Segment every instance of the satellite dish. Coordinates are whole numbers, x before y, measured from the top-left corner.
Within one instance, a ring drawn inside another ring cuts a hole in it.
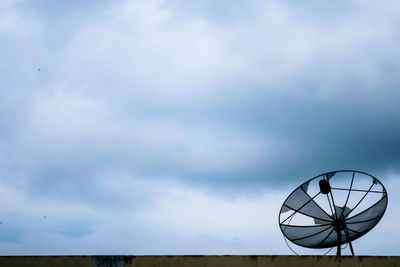
[[[348,243],[352,254],[354,257],[354,250],[351,242],[367,233],[380,221],[387,207],[388,198],[386,190],[382,183],[375,177],[367,173],[353,170],[343,170],[341,171],[329,172],[317,176],[307,181],[295,189],[288,197],[282,205],[279,215],[279,222],[280,228],[285,238],[297,245],[308,248],[330,248],[337,247],[337,256],[341,256],[341,245]]]

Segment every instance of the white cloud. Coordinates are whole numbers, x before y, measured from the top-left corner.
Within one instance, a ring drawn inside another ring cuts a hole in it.
[[[0,10],[0,35],[9,37],[17,37],[27,39],[32,36],[36,35],[40,33],[41,25],[38,21],[31,19],[24,18],[21,14],[14,10]]]
[[[32,175],[31,171],[38,170],[42,168],[61,168],[63,173],[82,165],[88,169],[90,177],[104,168],[124,168],[131,166],[135,169],[144,167],[163,170],[167,176],[172,174],[183,179],[186,174],[179,169],[198,171],[207,171],[242,170],[255,163],[263,156],[273,157],[272,151],[278,146],[272,142],[268,143],[254,134],[243,132],[236,132],[217,125],[205,125],[197,123],[183,122],[173,119],[155,119],[137,116],[122,119],[112,113],[112,108],[102,101],[74,92],[61,90],[55,93],[45,94],[37,94],[30,106],[25,107],[27,117],[17,125],[14,136],[3,149],[9,156],[6,162],[28,176]]]
[[[57,201],[49,202],[44,199],[31,198],[9,187],[1,185],[1,201],[11,203],[8,207],[2,206],[1,213],[7,215],[1,227],[20,229],[21,235],[16,241],[0,242],[3,255],[12,254],[141,254],[291,254],[284,241],[278,226],[277,218],[281,205],[290,190],[266,190],[256,195],[223,195],[172,182],[161,181],[156,183],[136,178],[126,178],[116,183],[112,179],[107,182],[108,189],[119,194],[124,204],[124,209],[93,205],[85,205],[79,202],[65,201]],[[389,237],[395,237],[398,230],[395,223],[398,219],[398,213],[394,204],[398,202],[393,191],[400,186],[396,178],[387,180],[390,203],[384,218],[371,232],[353,243],[357,255],[397,255],[398,240]],[[146,203],[136,206],[138,191],[152,196],[151,204]],[[290,244],[299,253],[320,254],[328,250],[313,250],[303,249]]]
[[[230,62],[225,62],[229,57],[223,51],[223,41],[221,37],[224,33],[200,18],[191,19],[175,17],[173,11],[162,6],[160,1],[128,1],[116,6],[96,23],[85,25],[76,33],[69,43],[64,55],[60,74],[80,90],[90,88],[92,94],[118,94],[122,92],[125,96],[131,96],[132,101],[144,94],[157,94],[167,98],[171,96],[178,97],[193,92],[200,94],[202,90],[211,90],[207,87],[219,78],[230,68]],[[97,91],[92,91],[94,85]]]
[[[78,253],[82,254],[123,252],[135,254],[192,253],[232,253],[232,249],[237,253],[263,253],[266,247],[276,251],[275,244],[269,243],[266,237],[277,236],[276,214],[279,209],[279,203],[283,193],[275,192],[266,193],[255,197],[241,196],[223,197],[181,185],[161,182],[157,185],[143,187],[139,190],[157,190],[158,192],[151,206],[144,208],[136,207],[134,202],[124,209],[114,209],[83,205],[78,202],[49,202],[35,198],[30,198],[4,185],[1,188],[3,202],[13,201],[11,206],[1,208],[1,212],[9,217],[3,221],[2,227],[11,228],[19,228],[22,233],[18,240],[10,242],[1,242],[3,254],[37,254]],[[125,189],[117,191],[126,196],[125,201],[134,198],[135,186],[130,190]],[[74,231],[81,233],[74,238]],[[110,183],[111,188],[116,188],[114,183]],[[193,244],[185,247],[186,241]],[[167,246],[168,242],[175,245],[173,247]],[[139,179],[136,185],[143,184]],[[203,247],[205,241],[209,247]],[[127,187],[131,182],[123,184]],[[102,241],[108,240],[107,245]],[[41,242],[34,242],[39,238]]]

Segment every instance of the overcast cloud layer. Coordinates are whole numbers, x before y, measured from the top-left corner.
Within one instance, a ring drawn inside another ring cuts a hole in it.
[[[319,1],[206,1],[149,0],[105,1],[46,1],[2,0],[0,6],[0,199],[0,254],[289,254],[276,221],[280,206],[286,197],[298,184],[320,173],[338,169],[359,169],[379,177],[388,187],[390,201],[386,216],[373,232],[357,243],[361,254],[400,255],[394,222],[399,220],[398,199],[394,194],[400,187],[400,89],[400,4],[395,1],[345,1],[326,3]]]

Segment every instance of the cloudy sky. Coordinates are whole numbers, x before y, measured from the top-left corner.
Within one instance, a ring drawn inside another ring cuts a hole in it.
[[[389,204],[384,218],[369,234],[353,244],[358,255],[400,255],[400,231],[397,227],[400,216],[400,142],[400,5],[397,1],[343,0],[338,1],[296,0],[271,1],[119,0],[61,1],[41,0],[0,0],[0,255],[63,254],[291,254],[284,241],[277,222],[280,206],[291,191],[305,180],[321,173],[339,169],[359,169],[378,177],[386,186],[389,196]]]

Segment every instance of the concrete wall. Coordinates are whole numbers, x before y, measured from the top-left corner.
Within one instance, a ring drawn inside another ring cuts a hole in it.
[[[375,257],[371,256],[349,257],[336,258],[335,256],[0,256],[0,267],[17,267],[21,266],[28,267],[106,267],[156,267],[160,266],[167,267],[247,267],[298,267],[302,266],[313,267],[338,267],[340,266],[379,267],[383,266],[400,267],[400,257]]]

